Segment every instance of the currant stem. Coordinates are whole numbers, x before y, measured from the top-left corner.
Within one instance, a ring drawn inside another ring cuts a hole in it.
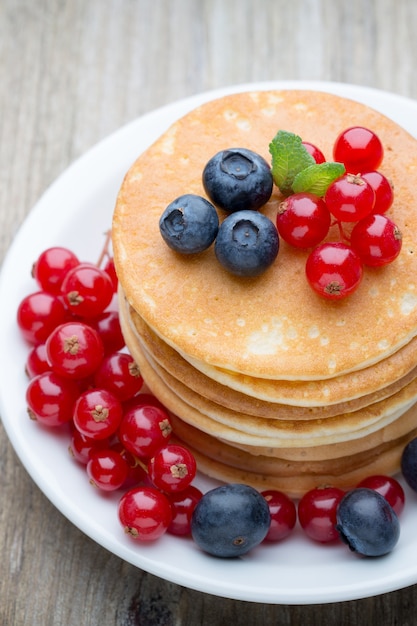
[[[105,234],[105,240],[101,253],[97,262],[97,267],[101,267],[105,259],[110,257],[111,255],[110,251],[111,239],[111,229],[109,229]]]
[[[135,467],[139,467],[143,470],[144,470],[147,475],[149,474],[148,467],[149,466],[136,456],[135,457]]]
[[[339,231],[339,235],[341,240],[349,243],[350,242],[350,238],[346,234],[344,231],[342,222],[339,220],[334,220],[331,225],[332,226],[337,226]]]

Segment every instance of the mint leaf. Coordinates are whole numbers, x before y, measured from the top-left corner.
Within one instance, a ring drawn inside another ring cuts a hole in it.
[[[307,192],[314,194],[320,197],[323,197],[328,187],[332,182],[345,173],[345,167],[342,163],[334,162],[325,162],[318,164],[314,164],[299,172],[295,177],[292,186],[294,193]]]
[[[302,143],[302,139],[295,134],[287,131],[279,130],[274,138],[269,145],[269,150],[272,157],[272,174],[274,182],[284,195],[289,195],[292,191],[292,187],[294,179],[298,173],[315,163],[314,159],[308,152]]]

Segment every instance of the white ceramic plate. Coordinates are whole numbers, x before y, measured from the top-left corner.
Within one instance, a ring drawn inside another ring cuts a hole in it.
[[[395,95],[375,90],[337,83],[295,82],[290,81],[236,86],[206,93],[174,103],[139,118],[100,143],[72,165],[47,191],[32,210],[14,240],[4,262],[0,279],[0,299],[2,306],[0,333],[0,386],[1,416],[8,435],[23,464],[40,489],[67,518],[92,539],[123,559],[146,571],[183,586],[219,596],[255,602],[283,604],[314,604],[357,599],[394,590],[417,583],[417,497],[406,489],[407,505],[401,518],[402,526],[400,541],[390,555],[377,559],[358,558],[343,545],[319,546],[308,540],[299,529],[282,544],[260,546],[244,558],[233,560],[217,559],[202,553],[191,540],[167,536],[150,545],[136,543],[123,533],[116,516],[117,495],[101,496],[89,485],[84,469],[69,457],[66,438],[43,429],[28,419],[26,411],[24,365],[28,349],[20,337],[15,320],[19,301],[35,287],[30,275],[31,265],[41,251],[52,244],[69,246],[84,260],[97,260],[103,241],[102,233],[110,227],[115,198],[125,172],[134,160],[172,121],[204,101],[235,91],[254,89],[285,88],[311,89],[333,92],[365,103],[388,115],[417,137],[417,103]],[[205,489],[215,484],[200,477],[197,484]]]

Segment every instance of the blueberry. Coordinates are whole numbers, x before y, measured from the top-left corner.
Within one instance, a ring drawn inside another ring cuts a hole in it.
[[[229,213],[240,210],[257,210],[267,202],[271,196],[273,185],[273,180],[270,166],[262,156],[250,150],[242,148],[232,148],[218,153],[209,160],[203,171],[203,184],[206,192],[213,203]]]
[[[167,245],[174,250],[183,254],[192,254],[201,252],[209,247],[215,239],[219,228],[219,221],[216,209],[209,201],[200,196],[192,194],[186,194],[177,198],[167,206],[161,216],[159,223],[160,232]]]
[[[417,491],[417,438],[414,438],[407,444],[403,451],[401,459],[401,470],[404,478],[408,485],[415,491]]]
[[[279,241],[277,229],[271,220],[263,214],[250,210],[248,211],[238,211],[227,216],[220,226],[215,244],[215,253],[218,260],[229,272],[239,276],[257,276],[264,272],[274,261],[279,251]]]
[[[400,530],[398,518],[392,507],[382,495],[374,490],[366,488],[356,488],[344,495],[338,506],[336,516],[336,527],[342,540],[348,545],[351,550],[365,556],[383,556],[392,550],[398,541]]]
[[[202,496],[193,513],[191,523],[191,530],[193,539],[201,549],[217,557],[236,557],[244,554],[262,542],[268,532],[270,525],[270,514],[268,505],[264,497],[256,490],[248,485],[238,484],[228,484],[211,490]]]

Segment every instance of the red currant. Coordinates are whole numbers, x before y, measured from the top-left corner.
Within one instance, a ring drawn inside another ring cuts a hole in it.
[[[331,219],[329,211],[322,199],[310,193],[298,193],[290,196],[279,205],[276,221],[277,228],[279,233],[284,240],[291,245],[300,248],[308,248],[319,244],[325,237],[329,231]]]
[[[100,336],[94,329],[87,325],[80,322],[69,322],[59,326],[51,333],[46,342],[46,348],[48,361],[54,371],[65,377],[82,379],[92,375],[97,369],[101,363],[104,353],[103,345]]]
[[[21,333],[28,342],[34,345],[45,342],[50,334],[56,326],[63,323],[67,318],[67,312],[64,305],[59,298],[44,291],[40,291],[28,295],[20,302],[17,313],[17,322]]]
[[[300,500],[298,506],[298,516],[300,524],[307,536],[318,542],[325,543],[334,541],[340,537],[336,529],[336,512],[338,504],[344,495],[344,491],[338,488],[332,487],[324,487],[310,490]]]
[[[61,287],[61,291],[64,296],[66,304],[71,311],[81,317],[86,318],[93,318],[101,314],[107,307],[110,303],[113,297],[113,284],[108,274],[103,270],[89,263],[81,263],[66,274]]]
[[[88,320],[88,324],[94,328],[99,334],[102,340],[105,354],[109,354],[121,350],[125,345],[124,337],[120,326],[119,313],[113,310],[107,310],[95,318]]]
[[[61,284],[67,272],[79,264],[77,256],[70,250],[66,248],[57,246],[46,249],[42,252],[33,266],[32,271],[33,276],[42,290],[58,296],[61,292]]]
[[[273,490],[266,490],[261,492],[268,504],[271,517],[271,522],[269,530],[264,541],[274,542],[282,540],[290,534],[296,523],[297,516],[295,504],[287,495],[279,491]]]
[[[372,187],[375,193],[375,204],[372,213],[384,214],[391,206],[394,199],[394,191],[392,186],[388,179],[379,171],[371,171],[361,174],[362,178],[366,180]]]
[[[313,158],[316,162],[318,164],[322,163],[326,161],[325,157],[321,150],[313,144],[312,143],[303,141],[302,144]]]
[[[128,491],[121,497],[118,509],[118,517],[126,533],[134,539],[141,541],[152,541],[163,535],[167,530],[172,520],[172,510],[171,505],[166,495],[153,487],[139,486]]]
[[[78,385],[74,382],[70,380],[64,379],[54,373],[49,371],[37,376],[30,381],[26,390],[26,399],[29,416],[33,419],[46,426],[56,427],[71,421],[73,413],[73,408],[79,393]]]
[[[169,444],[159,450],[152,459],[148,462],[148,475],[153,484],[159,489],[168,493],[172,493],[181,491],[190,485],[196,474],[196,462],[194,457],[190,451],[182,446],[174,444]]]
[[[142,387],[143,381],[138,367],[132,356],[127,353],[117,352],[104,358],[94,377],[94,382],[95,386],[105,388],[112,392],[122,402],[128,400],[136,395]]]
[[[400,253],[402,245],[402,236],[401,232],[394,222],[384,215],[372,214],[357,223],[354,227],[351,234],[351,245],[365,265],[377,267],[388,264],[395,260]]]
[[[123,415],[121,403],[112,393],[105,389],[90,389],[82,393],[75,404],[73,418],[75,426],[80,432],[89,437],[97,439],[102,439],[115,434],[120,424]]]
[[[356,222],[370,214],[374,207],[375,201],[375,192],[369,183],[360,175],[346,174],[330,184],[324,196],[324,200],[330,212],[334,215],[337,220],[347,222]]]
[[[68,450],[71,456],[80,463],[86,466],[93,451],[109,448],[110,440],[107,438],[99,440],[85,435],[76,428],[73,428],[71,439]]]
[[[377,170],[383,159],[383,147],[380,139],[372,130],[359,126],[355,126],[344,130],[336,139],[333,150],[333,156],[335,161],[343,163],[347,171],[353,173]]]
[[[125,412],[119,428],[119,439],[127,449],[134,455],[142,459],[149,459],[153,457],[159,449],[169,441],[172,432],[172,428],[168,413],[163,409],[154,405],[140,405],[134,406]]]
[[[173,512],[173,518],[167,532],[174,535],[183,536],[190,535],[191,531],[191,519],[195,507],[203,495],[201,491],[196,487],[190,484],[187,488],[177,493],[172,493],[168,495],[169,500],[171,504]]]
[[[124,403],[124,409],[126,414],[130,410],[149,405],[150,406],[157,407],[161,409],[168,415],[166,407],[151,393],[141,392],[136,396],[132,398]]]
[[[360,284],[363,272],[362,264],[358,255],[352,248],[341,242],[323,243],[313,250],[307,258],[305,271],[308,282],[314,291],[325,298],[332,299],[340,299],[354,292]]]
[[[110,449],[104,449],[92,452],[88,461],[86,471],[92,485],[104,491],[113,491],[118,489],[123,486],[128,476],[129,470],[127,462],[117,451]]]
[[[380,493],[389,503],[397,514],[400,515],[404,508],[405,504],[405,493],[400,483],[394,478],[390,476],[378,475],[372,475],[361,481],[356,487],[360,487],[372,489]]]
[[[41,374],[50,370],[51,368],[47,360],[46,350],[46,346],[42,343],[35,346],[31,349],[28,355],[26,362],[25,370],[28,377],[32,378],[37,375]]]

